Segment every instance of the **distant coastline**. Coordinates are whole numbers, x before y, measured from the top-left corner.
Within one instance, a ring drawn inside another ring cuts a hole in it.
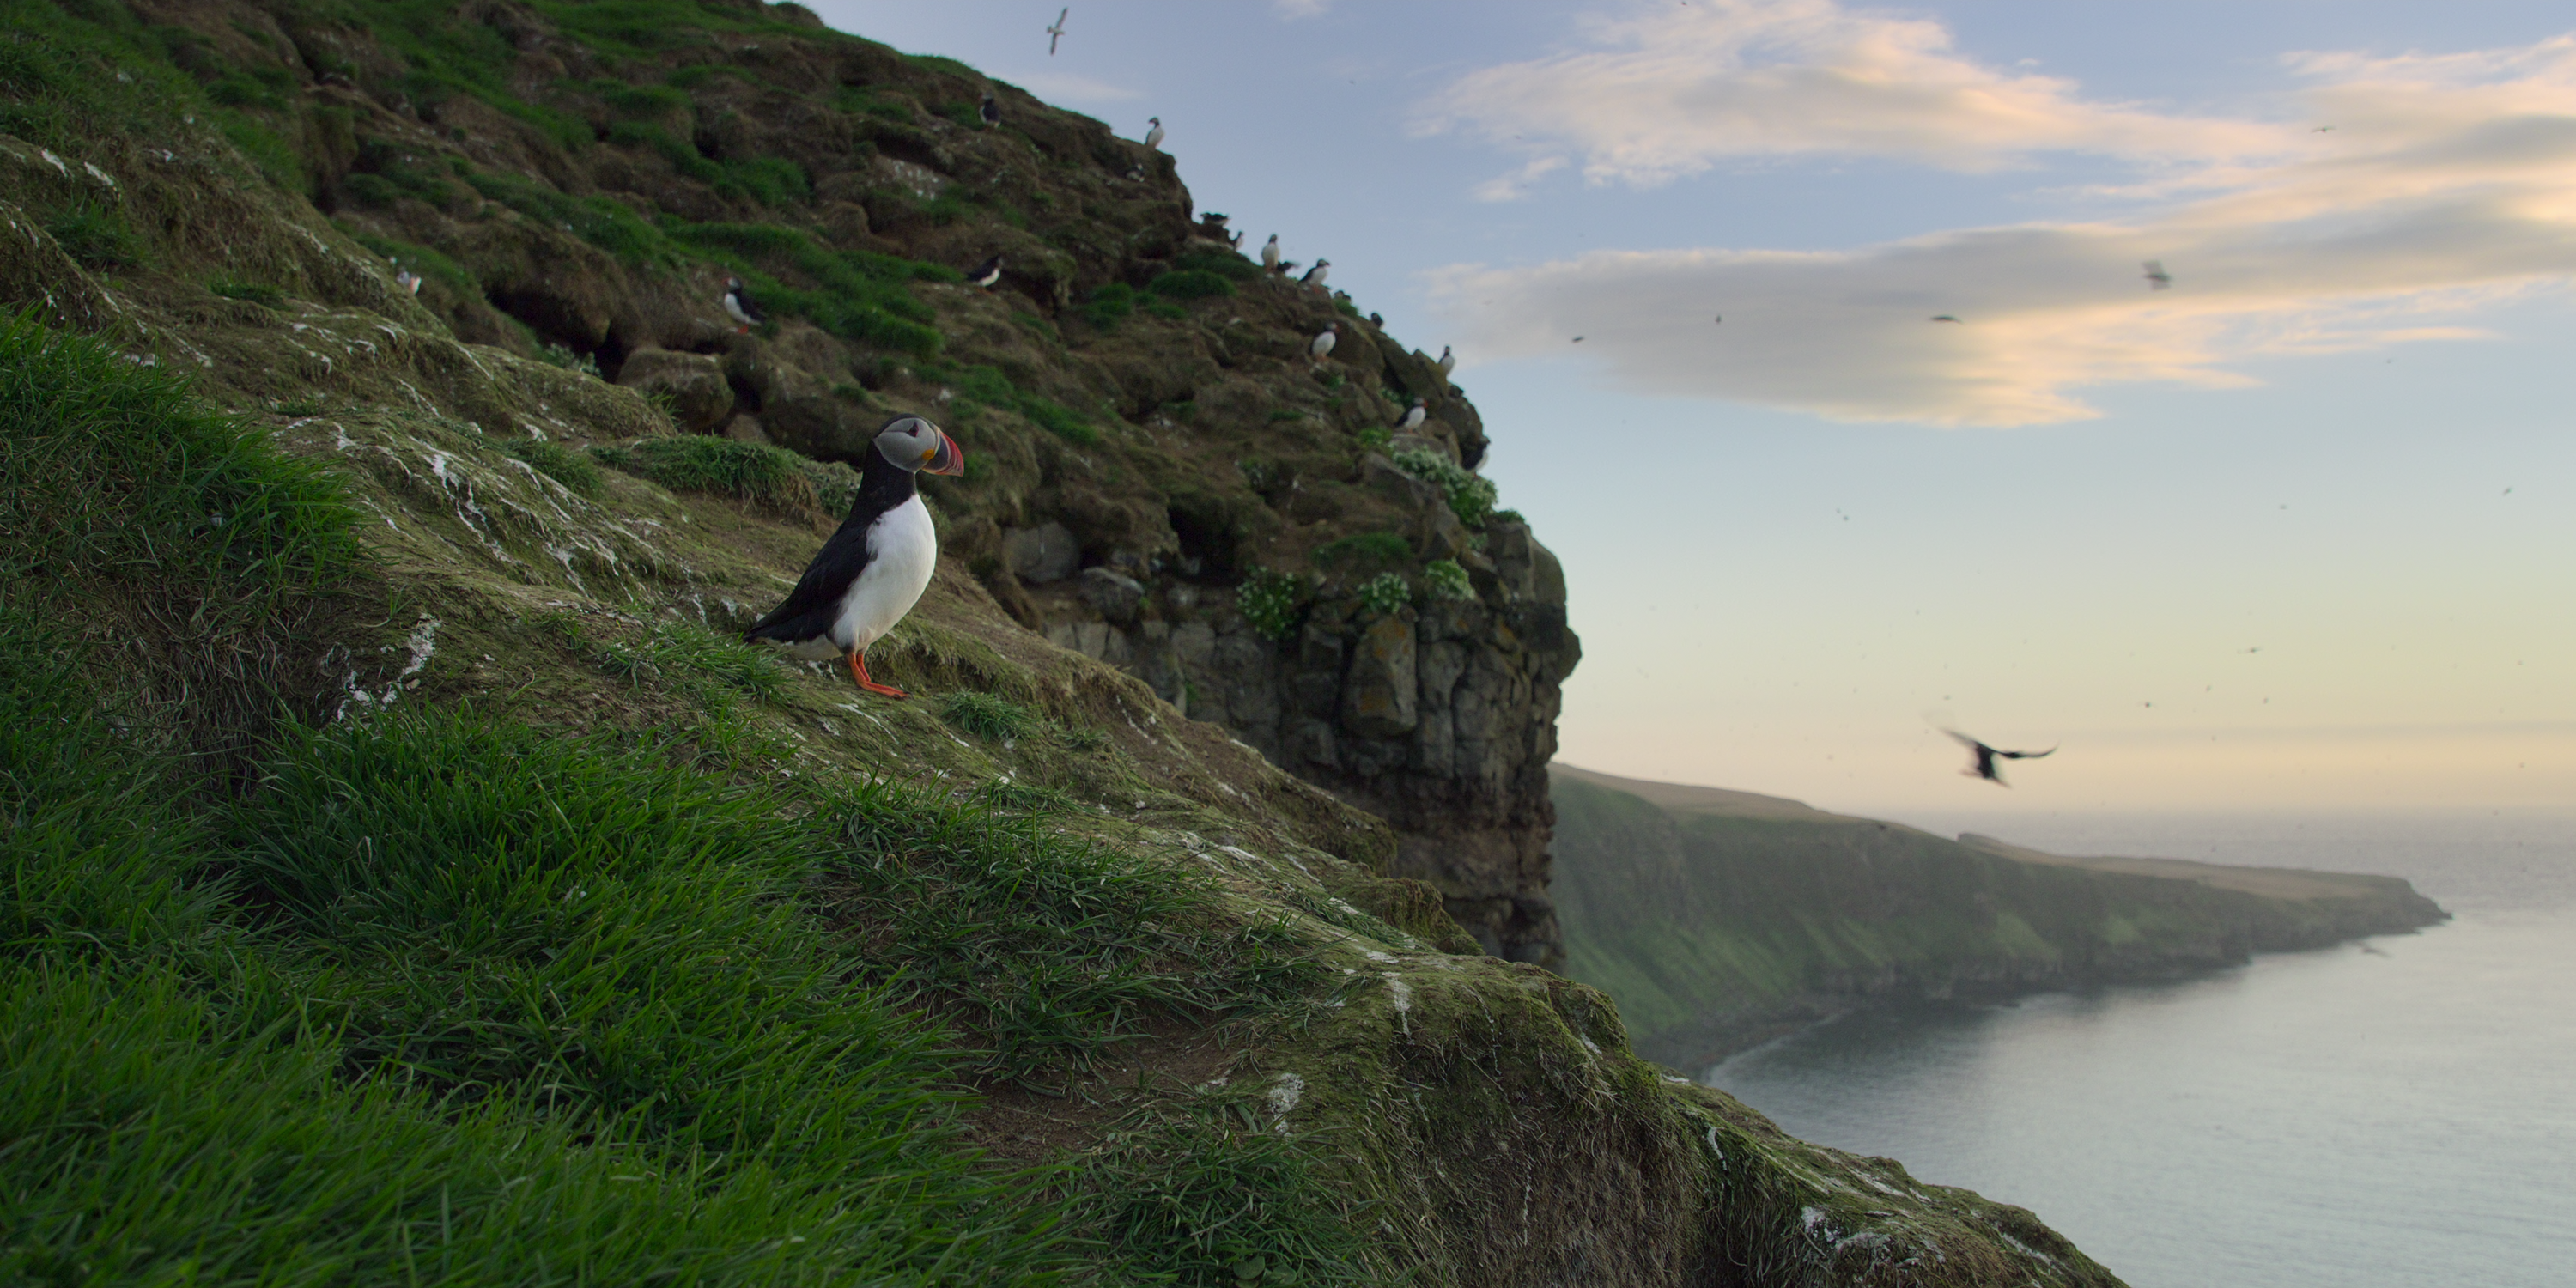
[[[1642,1055],[1691,1071],[1800,1026],[1866,1006],[1917,1000],[1985,1001],[2100,984],[2168,979],[2244,963],[2255,953],[2308,949],[2441,923],[2450,915],[2401,878],[2138,857],[2072,857],[1970,833],[1953,840],[1899,824],[1820,811],[1784,797],[1630,779],[1558,764],[1550,769],[1557,824],[1552,895],[1567,938],[1568,974],[1613,996]]]

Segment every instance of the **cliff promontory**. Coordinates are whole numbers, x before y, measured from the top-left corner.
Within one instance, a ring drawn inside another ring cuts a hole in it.
[[[1970,834],[1954,841],[1901,825],[1828,813],[1779,797],[1618,778],[1561,765],[1552,770],[1560,819],[1557,897],[1568,930],[1569,974],[1615,997],[1641,1053],[1692,1070],[1792,1026],[1868,1004],[1905,1000],[2002,998],[2019,993],[2158,978],[2242,963],[2254,952],[2302,949],[2436,924],[2448,915],[2401,879],[2148,858],[2066,858]]]

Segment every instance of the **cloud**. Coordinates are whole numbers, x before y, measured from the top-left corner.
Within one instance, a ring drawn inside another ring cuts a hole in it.
[[[1322,16],[1328,9],[1330,0],[1273,0],[1273,8],[1284,19],[1292,20]]]
[[[1953,50],[1948,32],[1936,22],[1846,11],[1830,0],[1704,0],[1699,4],[1588,24],[1593,48],[1470,72],[1422,106],[1413,126],[1418,133],[1469,132],[1516,150],[1545,156],[1580,154],[1586,180],[1652,186],[1729,161],[1809,154],[1891,157],[1961,172],[1986,172],[2024,163],[2034,154],[2067,151],[2192,160],[2269,154],[2295,144],[2298,127],[2160,113],[2141,106],[2084,101],[2070,79],[1982,67]]]
[[[1144,97],[1141,91],[1077,75],[1048,72],[1033,72],[1013,78],[1014,82],[1035,96],[1050,102],[1109,102],[1131,100]]]
[[[1945,231],[1830,253],[1711,249],[1600,252],[1531,267],[1453,266],[1430,275],[1433,300],[1464,333],[1459,353],[1471,362],[1571,353],[1571,337],[1623,387],[1652,394],[1734,399],[1848,419],[2001,426],[2053,423],[2098,415],[2079,390],[2127,381],[2222,387],[2251,383],[2237,367],[2254,356],[2337,352],[2405,341],[2482,336],[2467,316],[2508,296],[2564,288],[2576,275],[2576,36],[2517,49],[2386,59],[2308,52],[2284,60],[2303,85],[2292,100],[2304,122],[2287,154],[2246,153],[2228,129],[2185,123],[2214,149],[2201,157],[2167,152],[2144,183],[2092,194],[2129,211],[2126,217]],[[2174,290],[2149,291],[2139,265],[2152,258],[2174,274]],[[2086,108],[2070,88],[2054,89],[2078,120]],[[1945,43],[1915,32],[1903,48],[1936,49]],[[1546,171],[1528,166],[1510,182],[1525,185]],[[1790,126],[1791,139],[1817,139],[1816,127]],[[1779,6],[1811,17],[1829,5]]]

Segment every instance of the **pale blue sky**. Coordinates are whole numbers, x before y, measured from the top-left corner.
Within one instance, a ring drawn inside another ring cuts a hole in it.
[[[2576,804],[2576,62],[2576,14],[2542,3],[1943,4],[1885,8],[1801,0],[1599,5],[1076,3],[1058,56],[1045,54],[1056,3],[816,3],[836,27],[966,62],[1137,137],[1156,114],[1197,202],[1311,260],[1417,347],[1452,345],[1496,444],[1489,472],[1566,562],[1587,660],[1567,687],[1562,757],[1606,771],[1776,793],[1850,811],[2536,808]],[[1960,756],[1928,723],[1943,715],[2001,745],[2066,743],[2057,757],[2016,767],[2012,792],[1955,776]],[[2137,261],[2163,258],[2176,287],[2151,293]]]

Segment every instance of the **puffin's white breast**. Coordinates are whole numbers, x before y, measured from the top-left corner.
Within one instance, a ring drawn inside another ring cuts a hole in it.
[[[936,534],[923,501],[917,495],[876,519],[865,532],[869,561],[844,596],[832,630],[832,638],[842,649],[864,649],[881,637],[907,614],[928,586],[936,567]]]

